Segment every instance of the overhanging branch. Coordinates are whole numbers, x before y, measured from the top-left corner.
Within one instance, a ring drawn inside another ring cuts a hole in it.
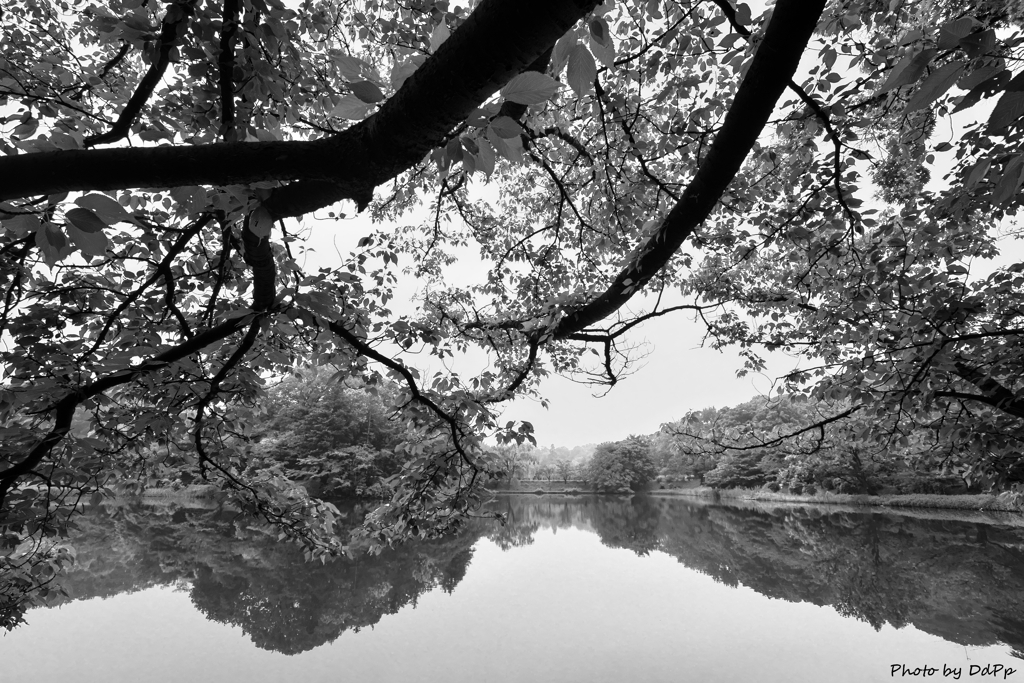
[[[238,29],[240,4],[238,0],[223,0],[222,19],[218,61],[218,85],[220,93],[221,109],[221,127],[219,132],[225,141],[234,142],[237,138],[234,110],[234,80],[233,73],[235,61],[234,56],[235,45]]]
[[[172,51],[180,42],[181,37],[187,32],[190,20],[194,12],[194,0],[186,0],[169,5],[162,24],[159,47],[156,60],[152,63],[111,129],[105,133],[84,139],[84,146],[89,147],[116,142],[126,137],[135,121],[169,66]],[[123,55],[128,47],[127,43],[119,54]]]
[[[595,0],[484,0],[468,18],[378,111],[367,119],[334,136],[314,141],[231,143],[196,146],[183,145],[128,149],[71,150],[0,157],[0,200],[77,191],[243,184],[271,181],[306,181],[276,189],[263,205],[277,218],[302,215],[344,199],[367,203],[375,187],[414,166],[476,108],[552,46],[560,36],[597,4]]]
[[[960,400],[969,400],[983,403],[1019,418],[1024,418],[1024,398],[1018,397],[1015,393],[987,374],[962,362],[958,362],[955,367],[958,376],[980,389],[983,394],[971,394],[949,391],[937,392],[936,396],[956,398]]]
[[[586,328],[611,314],[623,305],[666,265],[685,240],[711,213],[721,196],[733,179],[765,126],[779,98],[790,82],[825,5],[824,0],[779,0],[762,40],[710,150],[681,197],[657,231],[640,247],[637,258],[621,272],[604,292],[589,303],[566,314],[552,332],[554,338],[563,339]]]
[[[30,472],[68,434],[76,408],[84,401],[133,380],[141,375],[158,370],[186,357],[240,330],[254,320],[257,314],[246,314],[232,318],[148,359],[139,365],[116,372],[72,390],[54,403],[48,411],[54,413],[54,426],[28,453],[21,461],[0,472],[0,509],[2,509],[6,495],[18,478]]]

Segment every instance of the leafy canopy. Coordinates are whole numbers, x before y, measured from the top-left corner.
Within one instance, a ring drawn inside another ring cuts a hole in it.
[[[738,344],[756,370],[766,350],[786,350],[804,359],[781,388],[856,407],[886,439],[923,424],[958,442],[964,466],[995,483],[1013,480],[1022,420],[1022,263],[975,276],[975,260],[993,256],[1022,199],[1020,22],[1013,2],[780,0],[763,12],[727,1],[484,0],[456,6],[446,1],[228,0],[13,0],[3,5],[0,59],[0,223],[2,350],[0,500],[7,545],[60,531],[62,518],[87,495],[139,484],[154,465],[191,471],[218,483],[319,556],[338,551],[331,508],[276,480],[247,477],[243,463],[267,377],[303,362],[331,366],[368,383],[397,382],[391,408],[409,427],[393,500],[370,518],[366,531],[375,542],[441,531],[475,505],[476,486],[498,466],[486,443],[531,441],[531,426],[498,419],[503,402],[532,392],[547,372],[575,374],[614,385],[629,358],[629,330],[650,316],[695,311],[714,344]],[[301,266],[309,219],[367,210],[379,227],[329,267],[309,272]],[[417,353],[445,360],[474,349],[488,358],[488,369],[469,377],[416,370]],[[405,272],[426,285],[417,313],[398,315],[391,308],[395,282]],[[445,277],[465,253],[477,253],[487,275],[467,286],[450,286]]]
[[[600,444],[584,469],[584,475],[587,481],[598,490],[625,493],[642,490],[656,477],[657,470],[651,455],[650,443],[643,437],[631,436],[624,441]]]

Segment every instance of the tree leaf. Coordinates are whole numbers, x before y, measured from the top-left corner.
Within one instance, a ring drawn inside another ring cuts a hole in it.
[[[477,157],[472,153],[467,150],[464,153],[462,157],[462,168],[467,176],[471,176],[477,169],[476,161]]]
[[[1024,173],[1024,159],[1019,155],[1006,165],[998,183],[992,193],[992,203],[999,205],[1007,204],[1014,198],[1023,180],[1022,173]]]
[[[969,34],[979,24],[975,19],[968,17],[963,17],[958,19],[948,22],[940,28],[937,46],[940,51],[945,51],[950,50],[958,46],[961,40]]]
[[[1001,59],[987,62],[978,68],[968,72],[961,77],[957,83],[958,87],[964,90],[970,90],[1000,73],[1006,70],[1005,61]]]
[[[490,123],[489,128],[493,130],[495,134],[502,138],[507,139],[520,136],[524,132],[522,127],[519,123],[507,116],[499,116]]]
[[[609,39],[609,28],[607,23],[603,17],[594,17],[588,24],[591,37],[602,46],[607,46]]]
[[[338,103],[331,111],[329,115],[333,117],[354,120],[361,120],[365,118],[372,109],[372,105],[367,104],[359,99],[354,95],[346,95],[341,97]]]
[[[610,34],[605,41],[598,41],[592,34],[589,42],[591,51],[596,58],[607,68],[612,68],[614,64],[615,53],[614,42]]]
[[[929,106],[949,90],[958,79],[966,64],[958,60],[943,65],[934,71],[921,85],[911,98],[904,111],[904,115],[920,109]]]
[[[274,222],[272,216],[264,206],[260,206],[250,214],[249,229],[252,233],[261,239],[268,238],[271,234]]]
[[[429,41],[429,46],[430,52],[434,52],[447,40],[451,33],[445,21],[441,21],[432,31]]]
[[[1008,70],[1004,70],[973,87],[956,106],[953,111],[954,113],[968,109],[978,103],[981,99],[993,96],[997,92],[1002,91],[1011,79],[1011,72]]]
[[[552,73],[557,76],[565,66],[569,55],[578,42],[573,33],[571,31],[564,34],[556,43],[551,59]]]
[[[510,138],[505,141],[507,146],[509,155],[509,160],[517,164],[521,164],[523,160],[524,147],[523,146],[522,138],[517,136],[517,137]]]
[[[508,101],[528,105],[537,104],[547,101],[556,94],[561,85],[551,77],[534,71],[527,71],[512,78],[500,91],[501,96]]]
[[[91,210],[84,208],[74,208],[65,212],[65,216],[67,220],[81,231],[91,233],[101,233],[109,226]]]
[[[75,200],[75,204],[82,208],[90,210],[99,217],[102,221],[108,225],[112,225],[121,222],[129,222],[133,221],[132,216],[115,200],[108,196],[94,193],[80,197]]]
[[[994,49],[996,41],[995,31],[992,28],[987,30],[971,34],[960,39],[959,44],[967,53],[970,58],[974,59],[986,54]]]
[[[496,154],[514,163],[519,163],[522,161],[523,149],[521,138],[517,136],[505,139],[498,136],[492,128],[488,127],[486,135],[487,139],[494,148]]]
[[[365,80],[368,75],[374,75],[375,71],[368,63],[363,60],[343,54],[339,52],[332,52],[331,59],[337,67],[343,78],[347,81],[354,81]]]
[[[73,243],[78,247],[83,254],[90,256],[103,256],[106,252],[109,243],[106,235],[102,232],[92,232],[81,229],[73,223],[69,223],[67,227],[68,231],[68,235]]]
[[[1015,76],[1006,84],[1005,89],[1007,91],[1011,91],[1015,92],[1024,91],[1024,71]]]
[[[915,54],[907,56],[895,67],[886,81],[876,94],[882,94],[891,90],[916,82],[924,72],[927,66],[936,55],[938,50],[929,48]]]
[[[494,172],[495,166],[495,153],[490,143],[484,139],[476,139],[479,150],[477,157],[478,163],[477,168],[489,176]]]
[[[597,73],[596,63],[593,56],[587,48],[581,44],[577,44],[569,54],[567,66],[566,77],[567,82],[576,94],[580,98],[592,91]]]
[[[2,219],[2,226],[8,230],[19,236],[24,236],[39,229],[40,221],[36,215],[32,214],[22,214]]]
[[[496,133],[492,126],[489,126],[486,131],[486,136],[487,140],[493,147],[494,151],[497,155],[507,159],[512,159],[512,154],[506,141]]]
[[[991,134],[1000,132],[1019,119],[1024,112],[1024,92],[1005,92],[997,103],[989,118],[986,133]]]
[[[965,186],[966,190],[970,190],[977,186],[985,177],[990,167],[990,160],[986,158],[984,159],[980,159],[973,167],[966,181]]]
[[[407,79],[415,72],[418,66],[414,61],[411,60],[400,63],[396,63],[391,72],[389,80],[395,91],[399,90]]]
[[[369,81],[364,80],[355,82],[349,84],[349,88],[358,99],[365,103],[372,104],[382,101],[385,97],[379,87]]]
[[[67,248],[68,244],[67,240],[65,236],[58,226],[50,223],[40,224],[40,226],[36,233],[35,243],[43,255],[45,263],[52,268],[63,256]]]
[[[464,153],[462,146],[458,138],[453,138],[447,142],[445,149],[446,163],[448,168],[462,161]]]

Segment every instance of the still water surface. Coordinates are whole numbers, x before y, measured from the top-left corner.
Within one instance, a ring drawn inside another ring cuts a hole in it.
[[[493,505],[509,515],[505,528],[480,521],[455,538],[412,545],[374,557],[325,565],[303,563],[300,553],[251,528],[230,510],[159,506],[110,508],[84,518],[78,547],[81,567],[65,581],[73,598],[58,608],[32,610],[26,626],[0,638],[0,681],[76,682],[165,681],[445,681],[889,681],[956,680],[997,680],[1024,681],[1024,528],[1019,517],[954,518],[942,512],[903,516],[877,511],[812,508],[736,508],[670,498],[538,498],[502,497]],[[931,676],[891,674],[895,664],[938,669]],[[983,666],[1002,667],[997,676],[982,676]]]

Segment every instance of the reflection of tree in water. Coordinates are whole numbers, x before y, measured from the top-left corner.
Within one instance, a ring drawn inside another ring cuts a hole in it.
[[[510,497],[490,505],[490,511],[501,512],[503,516],[502,520],[491,530],[486,534],[487,538],[493,542],[502,550],[506,551],[512,548],[525,546],[533,543],[535,533],[541,527],[541,522],[535,519],[538,508],[531,506],[524,506],[514,503]]]
[[[884,623],[899,627],[911,625],[965,646],[1004,643],[1024,651],[1024,529],[1015,526],[917,518],[869,511],[854,512],[806,507],[778,508],[771,510],[706,505],[696,501],[664,498],[566,499],[557,503],[545,502],[542,514],[532,509],[540,503],[524,496],[501,501],[520,519],[546,519],[552,524],[593,529],[605,545],[630,549],[641,556],[658,549],[729,586],[742,584],[772,598],[832,606],[841,614],[862,620],[879,629]]]
[[[896,558],[887,555],[899,549],[881,542],[877,518],[872,516],[858,525],[851,525],[849,542],[822,544],[821,555],[824,573],[833,577],[832,583],[835,587],[835,600],[832,604],[840,614],[858,618],[869,623],[877,630],[887,623],[897,628],[907,625],[915,603],[920,602],[925,587],[921,572],[905,571]],[[815,530],[819,537],[828,538],[829,529],[824,527]]]
[[[606,546],[629,549],[641,556],[658,549],[728,585],[744,585],[772,598],[823,605],[874,625],[914,626],[959,644],[980,645],[1002,642],[1024,652],[1024,530],[1010,526],[811,508],[742,509],[668,498],[544,497],[509,496],[494,502],[489,510],[507,513],[505,527],[479,521],[459,535],[434,542],[412,543],[372,557],[324,565],[303,562],[300,551],[252,528],[236,512],[220,509],[118,509],[81,517],[80,568],[67,576],[66,586],[74,597],[106,596],[165,583],[190,588],[194,604],[211,619],[240,626],[261,647],[288,653],[301,652],[337,638],[342,633],[374,624],[436,587],[452,592],[466,573],[474,542],[484,535],[505,550],[530,544],[539,530],[573,527],[595,533]],[[355,509],[347,516],[353,526],[362,515]]]
[[[588,506],[591,514],[591,521],[602,542],[609,546],[629,549],[641,556],[645,556],[651,552],[660,549],[661,541],[659,530],[661,523],[661,515],[655,501],[649,497],[636,497],[628,498],[618,497]]]
[[[375,625],[383,615],[393,614],[406,605],[415,605],[420,595],[437,586],[451,591],[463,576],[472,553],[464,544],[466,539],[457,537],[441,543],[419,544],[352,561],[331,562],[325,565],[303,562],[302,557],[290,553],[277,555],[270,566],[236,568],[232,573],[214,572],[209,568],[201,568],[192,586],[191,598],[197,608],[211,619],[241,627],[258,647],[288,654],[299,653],[335,639],[343,632]]]
[[[407,605],[415,605],[419,596],[437,586],[450,592],[465,575],[478,534],[466,533],[431,542],[415,542],[371,556],[322,564],[304,561],[301,551],[246,525],[246,519],[228,510],[120,510],[114,515],[97,511],[85,516],[79,544],[80,570],[71,573],[65,583],[73,597],[105,596],[163,584],[190,585],[191,602],[210,619],[241,627],[259,647],[289,654],[300,653],[335,639],[344,632],[370,626]],[[354,510],[349,515],[354,522],[361,516]]]

